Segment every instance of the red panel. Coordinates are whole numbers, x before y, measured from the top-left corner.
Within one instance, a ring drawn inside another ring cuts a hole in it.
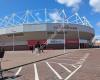
[[[42,44],[46,44],[47,42],[47,40],[29,40],[27,41],[28,45],[29,46],[31,46],[35,45],[38,41]]]
[[[66,44],[69,43],[79,43],[79,40],[77,39],[66,39]]]

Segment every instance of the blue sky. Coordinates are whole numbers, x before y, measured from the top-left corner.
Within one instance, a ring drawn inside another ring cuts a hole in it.
[[[77,12],[80,14],[78,15],[84,16],[88,17],[87,18],[93,26],[94,30],[95,28],[95,32],[96,36],[99,36],[100,34],[100,0],[0,0],[0,17],[1,17],[12,14],[13,13],[17,13],[22,12],[28,9],[30,10],[39,9],[45,9],[43,8],[52,9],[63,9],[63,7],[66,11],[68,16],[69,15],[75,13],[73,12]]]

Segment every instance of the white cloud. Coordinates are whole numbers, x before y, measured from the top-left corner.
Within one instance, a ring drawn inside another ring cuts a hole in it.
[[[55,22],[56,22],[63,19],[61,17],[58,13],[59,12],[51,12],[53,13],[49,13],[49,17]]]
[[[90,6],[92,6],[94,11],[96,12],[100,12],[100,0],[90,0],[89,2]]]
[[[96,26],[100,27],[100,22],[97,22]]]
[[[55,0],[59,3],[65,5],[68,7],[72,7],[73,10],[76,11],[79,9],[79,6],[82,1],[83,0]]]
[[[58,3],[63,4],[65,3],[65,0],[56,0]]]

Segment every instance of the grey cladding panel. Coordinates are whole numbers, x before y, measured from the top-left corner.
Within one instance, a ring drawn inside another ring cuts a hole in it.
[[[46,24],[34,24],[32,25],[24,25],[24,32],[28,32],[35,31],[46,31]]]

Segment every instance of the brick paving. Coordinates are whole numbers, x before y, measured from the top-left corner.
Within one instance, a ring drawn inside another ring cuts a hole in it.
[[[4,75],[4,77],[8,77],[10,78],[4,80],[100,80],[100,49],[81,49],[79,50],[66,50],[66,54],[62,55],[58,57],[55,57],[51,59],[40,61],[42,62],[33,63],[22,67],[22,69],[16,78],[12,78],[18,71],[19,68],[13,69],[3,73]],[[24,51],[10,52],[6,52],[5,57],[4,57],[2,65],[3,69],[5,69],[13,67],[24,64],[32,62],[43,59],[51,57],[58,55],[63,54],[63,50],[46,50],[45,53],[39,55],[35,54],[32,54],[31,51]],[[37,71],[37,76],[36,73],[36,68],[35,70],[34,65],[36,65]],[[54,72],[50,67],[51,66],[57,73]],[[35,77],[38,76],[38,78]],[[49,64],[50,66],[47,65]]]

